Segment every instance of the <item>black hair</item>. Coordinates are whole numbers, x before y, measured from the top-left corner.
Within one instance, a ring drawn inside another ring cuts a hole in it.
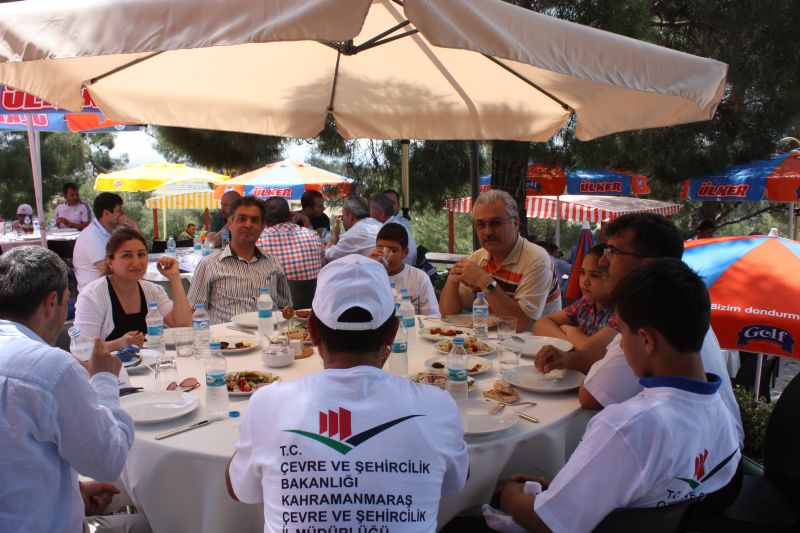
[[[376,194],[371,197],[370,202],[372,204],[374,204],[389,217],[390,217],[396,214],[394,211],[394,206],[390,198],[383,194]]]
[[[593,256],[599,259],[604,255],[605,251],[608,247],[607,243],[599,243],[591,248],[586,252],[585,256]]]
[[[617,284],[610,299],[615,306],[617,315],[635,332],[646,326],[657,330],[673,348],[683,353],[700,351],[710,323],[710,298],[704,282],[694,271],[679,259],[661,257],[633,270]]]
[[[291,214],[289,205],[285,198],[279,197],[270,197],[264,202],[265,208],[265,216],[263,219],[266,223],[271,225],[289,221],[291,218]]]
[[[300,200],[301,208],[313,208],[316,198],[323,198],[323,195],[317,190],[312,189],[310,190],[306,190],[302,195]]]
[[[259,208],[262,223],[266,218],[266,209],[263,201],[253,196],[238,197],[231,205],[229,218],[232,218],[236,211],[241,206],[255,206]]]
[[[114,212],[115,206],[124,204],[122,198],[117,194],[109,192],[103,192],[98,194],[93,203],[93,211],[96,219],[100,219],[104,211]]]
[[[396,223],[387,223],[382,226],[377,235],[376,240],[386,240],[395,242],[399,244],[403,250],[408,249],[408,234],[406,228],[400,224]]]
[[[78,191],[78,187],[75,183],[71,182],[68,182],[63,185],[62,189],[62,193],[65,195],[67,194],[68,190],[73,190]]]
[[[391,189],[387,189],[381,192],[381,194],[386,195],[393,194],[397,199],[399,204],[400,197],[400,194],[395,190]]]
[[[330,328],[323,323],[312,313],[310,320],[314,321],[320,333],[321,338],[327,350],[332,353],[374,353],[383,349],[389,330],[397,319],[393,314],[377,329],[356,331],[346,330],[335,330]],[[367,322],[373,319],[368,311],[359,307],[354,307],[347,310],[339,316],[338,322]]]
[[[633,252],[643,257],[652,258],[666,257],[679,259],[683,256],[684,242],[680,231],[674,223],[664,216],[653,213],[630,213],[621,216],[607,224],[604,230],[607,237],[617,237],[626,230],[631,230],[633,234]]]

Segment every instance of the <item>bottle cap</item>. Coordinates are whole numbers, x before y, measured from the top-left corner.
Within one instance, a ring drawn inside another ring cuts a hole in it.
[[[454,337],[453,339],[453,343],[456,344],[463,344],[464,342],[464,338],[462,337]]]
[[[477,291],[477,296],[480,297],[484,297],[484,292],[480,291],[478,293]]]
[[[211,341],[213,342],[209,342],[209,348],[212,350],[221,350],[221,343],[217,341]]]
[[[205,304],[199,303],[194,307],[197,309],[205,309]]]
[[[240,412],[236,410],[233,410],[229,412],[228,415],[230,418],[236,418],[240,416]]]
[[[267,287],[261,287],[260,289],[260,293],[269,293],[269,288]]]

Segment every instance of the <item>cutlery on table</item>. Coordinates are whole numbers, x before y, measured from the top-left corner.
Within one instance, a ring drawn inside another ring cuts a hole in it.
[[[418,316],[417,319],[419,328],[422,329],[425,327],[421,316]]]
[[[256,335],[255,331],[249,330],[241,327],[234,324],[228,324],[226,327],[229,329],[240,332],[250,335]]]
[[[143,391],[143,387],[125,387],[119,389],[119,395],[120,397],[141,392]]]
[[[499,414],[506,406],[507,405],[501,402],[497,402],[489,408],[488,413],[490,415],[492,415]]]
[[[212,422],[220,420],[224,418],[223,416],[218,416],[208,419],[204,420],[166,432],[154,436],[154,440],[159,440],[179,434],[188,431],[209,425]]]
[[[521,412],[517,412],[518,416],[523,419],[534,423],[539,423],[540,421],[539,419]]]

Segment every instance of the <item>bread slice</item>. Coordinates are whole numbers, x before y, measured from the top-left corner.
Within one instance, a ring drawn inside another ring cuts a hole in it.
[[[503,380],[497,380],[494,385],[493,389],[483,392],[484,397],[493,400],[504,403],[513,403],[519,400],[519,396],[515,389],[509,384]]]

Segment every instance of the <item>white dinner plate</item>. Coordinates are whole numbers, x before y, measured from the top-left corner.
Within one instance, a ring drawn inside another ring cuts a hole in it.
[[[482,357],[472,356],[468,356],[468,369],[478,365],[478,369],[473,372],[468,372],[469,375],[475,375],[483,373],[491,369],[492,365],[491,361]],[[446,372],[447,357],[443,356],[437,356],[427,359],[424,363],[427,369],[437,372]]]
[[[480,345],[480,346],[489,349],[477,351],[471,351],[467,349],[467,355],[474,356],[482,357],[496,352],[496,345],[490,342],[484,341],[479,341],[487,346]],[[450,339],[442,340],[436,343],[435,346],[438,351],[444,354],[449,354],[452,348],[451,337]],[[466,348],[466,343],[467,339],[465,339],[465,350]]]
[[[162,392],[144,392],[130,395],[120,398],[120,404],[131,416],[136,423],[154,423],[174,419],[194,411],[199,406],[199,399],[196,395],[179,391],[164,391]]]
[[[438,342],[442,340],[451,340],[455,336],[474,336],[474,332],[472,329],[460,327],[456,328],[448,326],[436,326],[432,327],[426,327],[418,330],[417,335],[430,341]],[[446,331],[449,330],[454,330],[461,331],[456,335],[444,335],[436,333],[432,333],[432,331],[437,329]]]
[[[471,328],[473,325],[472,314],[454,314],[452,315],[445,315],[440,319],[444,322],[459,327],[466,327]],[[497,322],[497,317],[489,314],[487,322],[489,328],[496,326]]]
[[[254,329],[258,328],[258,312],[249,312],[236,315],[231,318],[231,321],[238,326],[243,327]]]
[[[239,354],[248,352],[261,347],[257,336],[242,335],[238,336],[234,335],[227,335],[220,337],[213,337],[211,340],[215,342],[228,342],[230,347],[225,349],[221,349],[221,353],[224,355]],[[238,348],[234,347],[237,342],[247,343],[249,346]]]
[[[471,400],[460,400],[456,402],[459,410],[459,414],[461,418],[465,435],[484,435],[507,429],[514,426],[517,422],[518,418],[516,412],[510,409],[505,409],[499,413],[493,415],[488,412],[493,403],[478,399]]]
[[[442,372],[419,372],[411,378],[414,383],[425,384],[435,386],[443,390],[445,390],[447,379],[446,373]],[[468,375],[468,393],[477,390],[477,381],[472,377]]]
[[[569,351],[573,349],[573,344],[567,340],[563,339],[545,336],[538,336],[527,333],[521,333],[516,336],[524,340],[524,344],[522,352],[522,356],[535,357],[541,348],[547,345],[551,345],[560,350],[565,351]]]
[[[138,355],[141,359],[141,364],[136,365],[133,360],[123,364],[128,374],[139,374],[148,372],[155,364],[158,358],[159,354],[157,351],[143,348],[139,350]],[[111,353],[116,355],[116,351]]]
[[[554,371],[547,374],[543,374],[532,365],[523,365],[504,371],[503,379],[509,383],[521,389],[541,393],[570,391],[579,388],[585,376],[581,373],[575,370],[569,369],[561,371]],[[558,378],[553,378],[562,372],[564,377]]]

